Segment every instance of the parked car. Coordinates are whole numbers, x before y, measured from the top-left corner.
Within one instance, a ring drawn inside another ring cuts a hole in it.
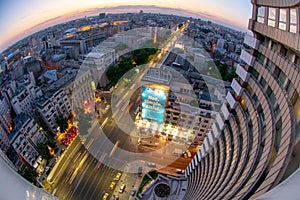
[[[190,151],[188,150],[186,150],[186,151],[188,158],[191,158],[192,156]]]
[[[176,169],[176,173],[179,174],[184,174],[185,170],[181,169]]]
[[[124,184],[122,184],[119,190],[119,193],[123,193],[126,187],[126,185]]]
[[[155,168],[156,166],[156,164],[154,163],[149,162],[147,165],[150,167]]]
[[[122,175],[122,173],[120,172],[118,172],[115,178],[115,180],[118,180],[116,181],[120,180],[120,179]]]
[[[136,192],[136,190],[131,190],[131,194],[130,192],[131,196],[134,196]]]
[[[138,175],[141,176],[142,176],[142,169],[141,165],[138,169]]]
[[[109,195],[108,193],[105,193],[102,198],[102,200],[107,200]]]
[[[116,183],[115,182],[111,182],[110,186],[109,187],[110,190],[114,190]]]

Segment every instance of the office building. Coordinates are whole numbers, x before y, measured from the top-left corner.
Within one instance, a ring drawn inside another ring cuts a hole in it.
[[[204,140],[204,144],[193,159],[186,171],[188,182],[188,188],[184,199],[255,199],[264,194],[264,199],[279,199],[276,193],[265,193],[272,189],[277,190],[276,186],[287,179],[294,172],[298,170],[293,176],[299,175],[300,153],[300,122],[300,100],[299,96],[300,90],[300,75],[299,66],[300,46],[299,42],[300,36],[299,31],[299,0],[286,1],[274,0],[262,0],[252,1],[253,7],[252,17],[249,21],[249,29],[253,32],[253,36],[245,35],[244,44],[250,48],[243,49],[240,57],[243,62],[235,69],[239,77],[233,80],[231,85],[234,92],[228,92],[226,98],[228,102],[222,105],[221,114],[217,116],[216,121],[212,126],[212,131],[208,133],[208,137]],[[298,183],[286,183],[277,194],[289,196],[298,191],[290,189]]]

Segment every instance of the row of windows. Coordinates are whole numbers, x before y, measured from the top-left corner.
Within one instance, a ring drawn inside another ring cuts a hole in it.
[[[278,9],[278,8],[265,7],[261,6],[262,7],[258,7],[257,18],[256,20],[261,23],[264,23],[272,27],[278,27],[279,29],[289,31],[293,33],[297,33],[297,19],[300,15],[296,13],[300,11],[299,10],[298,8],[294,8],[290,9],[282,8]]]

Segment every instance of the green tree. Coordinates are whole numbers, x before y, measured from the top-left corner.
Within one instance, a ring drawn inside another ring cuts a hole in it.
[[[35,179],[37,176],[38,175],[36,171],[26,168],[22,173],[22,171],[18,171],[18,173],[22,175],[25,179],[31,183],[34,183],[35,181]]]
[[[67,119],[66,119],[62,116],[60,116],[55,119],[55,120],[57,124],[60,128],[60,132],[64,132],[68,127]]]
[[[91,126],[92,118],[91,114],[88,114],[82,111],[84,110],[80,109],[77,112],[76,119],[75,119],[78,123],[78,130],[80,135],[86,135],[88,132],[88,130]]]
[[[116,85],[121,77],[127,72],[135,67],[135,65],[142,65],[147,63],[152,59],[153,55],[157,52],[157,48],[143,48],[145,49],[141,49],[135,50],[133,51],[131,56],[126,56],[121,58],[118,64],[110,66],[106,73],[108,80],[114,85]]]
[[[53,150],[57,149],[57,144],[55,140],[51,139],[49,139],[47,145],[53,149]]]
[[[142,49],[138,49],[133,51],[133,56],[135,61],[137,65],[142,65],[148,63],[153,56],[151,55],[154,55],[157,51],[157,49],[153,48],[146,48]]]
[[[38,143],[37,145],[37,149],[38,153],[42,156],[43,159],[50,160],[52,157],[49,151],[47,144]]]

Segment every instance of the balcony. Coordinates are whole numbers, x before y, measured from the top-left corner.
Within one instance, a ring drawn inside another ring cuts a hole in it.
[[[212,125],[213,134],[215,135],[216,139],[217,138],[220,136],[220,132],[218,128],[214,122]]]
[[[240,85],[238,81],[235,79],[233,79],[231,85],[231,86],[236,94],[237,96],[241,96],[242,94],[242,89],[243,89]]]
[[[207,137],[209,140],[210,145],[213,146],[215,139],[212,132],[210,130],[207,135]]]
[[[236,104],[237,104],[235,99],[231,93],[229,92],[228,91],[226,98],[227,101],[232,109],[235,109],[236,108]]]
[[[226,105],[224,103],[221,108],[221,110],[225,118],[225,120],[228,120],[230,115],[230,114]]]
[[[223,120],[220,114],[218,112],[216,119],[221,130],[222,128],[223,130],[224,124]]]
[[[207,153],[210,151],[211,147],[207,138],[205,138],[204,143],[204,147]]]
[[[258,40],[252,36],[251,36],[247,34],[246,34],[244,39],[244,43],[249,46],[255,49],[257,49],[259,44],[259,40]]]
[[[236,70],[236,74],[245,82],[247,82],[249,78],[249,74],[242,66],[238,64]]]
[[[253,66],[254,61],[255,59],[250,53],[243,49],[240,57],[241,59],[242,60],[248,64],[249,66]]]

